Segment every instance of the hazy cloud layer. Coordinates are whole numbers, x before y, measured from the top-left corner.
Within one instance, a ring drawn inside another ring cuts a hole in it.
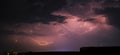
[[[111,16],[112,16],[108,11],[108,13],[104,10],[106,10],[106,7],[115,7],[113,6],[104,6],[104,4],[112,4],[106,0],[67,0],[67,3],[64,4],[64,6],[60,4],[63,3],[66,1],[60,0],[62,2],[60,3],[59,2],[52,0],[55,2],[44,0],[46,1],[34,1],[32,0],[27,3],[25,3],[29,5],[24,9],[31,8],[32,14],[27,14],[30,16],[25,16],[27,15],[23,16],[28,18],[24,18],[17,21],[13,19],[11,20],[14,20],[13,23],[8,25],[9,22],[13,22],[12,21],[8,21],[7,24],[1,22],[0,32],[1,34],[0,38],[1,47],[0,45],[1,50],[12,49],[14,49],[18,51],[79,51],[80,46],[81,47],[88,46],[118,46],[120,45],[119,40],[120,39],[119,34],[119,29],[116,28],[118,24],[118,23],[110,20],[114,18],[114,14],[112,18]],[[55,5],[51,3],[56,3],[61,6],[60,8],[56,7],[58,5],[54,6],[52,5]],[[39,13],[41,13],[42,14],[37,14],[40,12],[38,11],[44,11]],[[115,3],[119,2],[120,1],[115,1]],[[50,6],[47,4],[51,4]],[[44,10],[45,8],[47,10]],[[119,17],[118,15],[117,18]],[[117,8],[119,8],[118,6]],[[42,8],[43,10],[41,10]],[[29,13],[28,11],[27,13]],[[112,22],[112,26],[111,24]],[[41,3],[42,2],[44,3]],[[42,7],[39,7],[40,6]],[[26,21],[27,20],[29,21]]]

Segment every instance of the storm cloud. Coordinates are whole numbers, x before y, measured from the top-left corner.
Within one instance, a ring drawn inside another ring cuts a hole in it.
[[[109,0],[111,1],[105,0],[14,0],[10,1],[4,1],[2,9],[3,9],[2,14],[4,14],[0,16],[1,20],[0,21],[1,28],[0,26],[0,41],[1,47],[0,45],[1,50],[6,50],[13,49],[19,51],[79,51],[80,46],[81,47],[90,46],[120,46],[119,39],[120,39],[119,34],[120,33],[119,28],[119,4],[120,1],[118,0]]]

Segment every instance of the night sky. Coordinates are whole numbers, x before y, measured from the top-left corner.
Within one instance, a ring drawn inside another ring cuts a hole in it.
[[[13,50],[22,52],[31,51],[35,52],[48,51],[79,51],[80,49],[80,47],[99,46],[120,46],[120,0],[1,0],[0,3],[0,14],[1,12],[0,19],[0,51]]]

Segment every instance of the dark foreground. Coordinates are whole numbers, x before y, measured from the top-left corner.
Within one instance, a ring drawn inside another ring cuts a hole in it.
[[[65,51],[61,52],[25,52],[21,53],[13,52],[9,53],[11,52],[3,53],[1,51],[0,55],[110,55],[108,54],[112,55],[110,54],[115,55],[120,55],[120,46],[118,47],[84,47],[80,48],[80,51],[76,52],[78,51],[70,51],[66,52],[68,51],[64,52]]]

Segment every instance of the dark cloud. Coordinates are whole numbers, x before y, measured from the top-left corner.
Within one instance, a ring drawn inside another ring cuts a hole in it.
[[[95,13],[98,14],[103,14],[107,16],[109,21],[109,25],[110,24],[120,29],[120,24],[119,23],[120,17],[119,13],[120,15],[120,0],[94,0],[97,1],[103,1],[105,2],[101,4],[101,5],[103,9],[95,9]],[[86,2],[81,0],[81,1],[84,5],[85,4],[87,3]],[[81,5],[82,5],[82,4],[81,3]],[[84,3],[84,2],[85,2],[85,3]]]
[[[102,0],[105,2],[101,4],[101,5],[103,9],[96,9],[95,13],[98,14],[104,14],[108,17],[109,23],[110,24],[120,29],[120,24],[119,23],[120,17],[119,13],[120,15],[120,0]],[[103,1],[101,0],[94,0],[97,1]]]
[[[120,8],[107,8],[106,7],[105,12],[109,17],[110,24],[111,24],[119,28],[120,28],[120,20],[119,22],[120,18],[120,14],[119,16],[120,12]]]
[[[6,30],[2,29],[0,30],[0,34],[1,38],[3,35],[5,39],[5,36],[12,35],[20,35],[31,36],[35,35],[36,36],[44,36],[44,34],[36,33],[32,33],[20,32],[15,31],[11,30]]]
[[[104,14],[108,16],[109,24],[110,24],[117,27],[118,28],[120,28],[120,22],[119,24],[120,17],[119,13],[120,15],[120,8],[109,7],[105,7],[107,8],[104,8],[104,10],[100,10],[96,12],[100,14]]]
[[[73,7],[70,5],[76,5],[74,4],[80,3],[80,5],[85,6],[87,6],[85,5],[91,1],[89,0],[56,0],[58,1],[54,0],[49,0],[51,1],[47,0],[2,0],[1,3],[2,6],[0,7],[2,8],[1,13],[2,15],[0,17],[0,23],[28,23],[41,22],[45,24],[48,24],[50,22],[58,20],[57,21],[57,22],[62,23],[65,19],[65,17],[58,16],[52,15],[50,15],[51,13],[60,9],[64,7],[70,3],[69,7]],[[111,12],[112,14],[112,11],[114,16],[114,12],[116,14],[119,14],[119,8],[104,8],[104,12],[102,13],[105,13],[111,16],[113,16],[110,13]],[[105,6],[118,6],[115,4],[119,4],[120,1],[118,0],[106,0],[103,2],[106,2],[101,5]],[[115,19],[114,17],[110,19],[111,23],[113,23],[113,21],[111,20],[115,20],[115,22],[119,20],[117,20],[119,16],[117,16],[115,15]],[[94,0],[97,2],[101,2],[101,0]],[[79,13],[77,12],[73,12],[71,13],[76,13],[74,14]],[[118,9],[118,12],[116,13],[115,12],[117,11]],[[69,8],[68,8],[69,10],[71,9]],[[78,12],[80,13],[82,13],[82,12]],[[114,5],[109,5],[112,4]],[[103,11],[98,11],[101,12]],[[85,9],[87,9],[86,7]],[[118,25],[117,23],[116,25]],[[60,17],[62,18],[59,18]]]
[[[62,8],[64,5],[65,7],[66,1],[64,0],[2,0],[1,5],[2,5],[1,9],[2,7],[1,13],[2,15],[0,17],[0,22],[3,23],[18,23],[29,22],[27,23],[32,22],[36,22],[35,18],[38,17],[39,17],[39,22],[43,22],[44,24],[44,22],[48,23],[52,21],[59,19],[55,17],[57,16],[53,17],[55,16],[49,14],[53,13],[52,12]]]
[[[18,49],[21,51],[32,50],[43,51],[48,50],[49,47],[41,49],[42,47],[32,40],[33,39],[40,41],[39,38],[42,37],[53,39],[54,39],[57,44],[51,48],[50,49],[50,50],[56,48],[56,50],[61,50],[63,47],[63,51],[64,50],[68,48],[68,50],[75,50],[82,46],[107,46],[120,45],[119,41],[120,37],[119,36],[120,33],[118,29],[116,29],[116,27],[120,28],[119,21],[120,16],[119,15],[120,11],[119,5],[119,0],[67,0],[67,3],[66,0],[2,0],[1,14],[3,14],[0,17],[0,46],[1,50],[10,49],[8,48],[14,49]],[[109,20],[109,26],[106,22],[104,23],[105,20],[103,19],[102,21],[102,18],[105,18]],[[57,10],[59,14],[59,12],[64,12],[59,15],[52,14],[55,12],[57,13]],[[106,16],[100,16],[100,18],[98,19],[96,18],[97,14],[98,16],[101,15],[101,14]],[[51,25],[50,21],[54,23],[55,20],[55,24],[56,25]],[[95,16],[95,18],[93,17],[90,16]],[[59,43],[60,40],[61,43]],[[63,43],[64,41],[65,43],[65,44]],[[66,23],[63,22],[65,21]]]

